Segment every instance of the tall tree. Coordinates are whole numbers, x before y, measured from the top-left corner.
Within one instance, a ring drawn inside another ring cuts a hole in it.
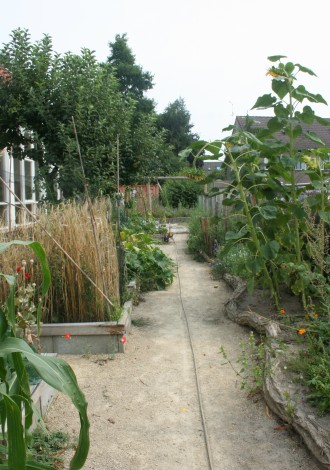
[[[51,38],[46,36],[35,44],[31,43],[29,34],[27,30],[18,29],[12,33],[12,40],[0,50],[0,64],[10,75],[10,79],[0,78],[0,101],[2,112],[0,116],[0,147],[13,147],[15,157],[22,158],[26,154],[38,162],[41,173],[46,184],[48,195],[52,197],[54,182],[58,181],[66,196],[72,196],[83,189],[82,177],[73,130],[72,115],[76,121],[85,168],[85,172],[94,192],[109,192],[114,176],[116,139],[119,133],[125,140],[129,132],[132,116],[133,102],[130,97],[122,98],[117,81],[108,65],[98,64],[92,52],[87,49],[82,50],[81,55],[66,54],[61,56],[53,52]]]
[[[184,99],[180,97],[172,103],[168,105],[163,113],[159,115],[158,125],[162,129],[166,129],[166,142],[172,145],[176,154],[188,147],[194,140],[198,140],[198,135],[191,132],[193,125],[190,120],[191,116],[186,107]]]
[[[151,73],[143,70],[141,66],[136,63],[134,54],[128,44],[127,34],[116,35],[115,41],[109,43],[110,49],[110,54],[108,58],[108,63],[112,69],[119,83],[119,89],[126,96],[134,100],[135,105],[131,125],[131,131],[128,139],[125,143],[121,137],[121,181],[130,184],[138,181],[147,177],[158,175],[164,173],[163,167],[168,160],[163,156],[168,153],[168,149],[164,147],[164,136],[162,131],[157,128],[157,118],[154,101],[146,97],[145,93],[153,87],[153,77]]]
[[[135,57],[131,49],[128,45],[127,33],[121,35],[117,34],[115,37],[115,41],[109,43],[110,50],[110,54],[108,58],[108,62],[114,69],[114,73],[120,85],[120,91],[125,94],[133,95],[135,98],[139,99],[143,98],[144,92],[152,88],[153,86],[153,77],[151,73],[143,70],[141,66],[135,63]]]

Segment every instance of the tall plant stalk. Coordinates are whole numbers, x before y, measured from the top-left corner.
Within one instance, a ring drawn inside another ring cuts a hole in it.
[[[293,96],[292,98],[293,89],[291,84],[291,80],[289,78],[287,79],[289,92],[289,118],[288,122],[289,128],[289,155],[292,160],[296,162],[296,151],[294,147],[293,124],[293,118],[294,120],[293,111],[294,108],[293,103]],[[301,236],[299,220],[293,212],[292,218],[293,217],[295,240],[296,263],[301,266],[302,262],[302,258],[301,253],[302,249],[301,242]],[[291,188],[291,202],[296,205],[297,199],[296,187],[295,174],[295,170],[296,169],[292,168],[291,173],[291,182],[290,180]],[[301,296],[304,309],[306,309],[307,305],[305,287],[302,283],[301,290]]]
[[[260,257],[261,251],[261,247],[259,239],[252,219],[250,206],[247,200],[246,195],[245,189],[243,186],[239,169],[231,151],[229,148],[228,154],[230,161],[231,168],[235,175],[237,188],[239,192],[241,202],[243,206],[243,210],[247,223],[248,230],[252,238],[253,243],[255,247],[255,254]],[[270,289],[271,295],[276,307],[279,308],[279,296],[269,272],[264,259],[262,259],[262,271],[265,276],[268,285]]]

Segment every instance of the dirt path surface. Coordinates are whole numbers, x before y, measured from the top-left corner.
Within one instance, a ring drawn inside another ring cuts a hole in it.
[[[262,400],[255,402],[247,397],[231,368],[224,363],[218,349],[222,344],[230,357],[236,358],[240,351],[239,344],[247,339],[248,331],[225,318],[222,307],[230,292],[224,283],[212,280],[208,264],[195,262],[186,252],[186,235],[176,234],[175,240],[164,246],[164,251],[178,264],[178,273],[172,286],[165,291],[149,293],[133,312],[135,323],[128,338],[126,352],[111,358],[104,356],[64,356],[73,368],[89,404],[91,447],[85,470],[192,470],[205,470],[209,468],[197,392],[192,355],[182,305],[187,314],[194,348],[213,469],[220,470],[315,470],[319,468],[301,444],[298,437],[285,430],[276,430],[279,424],[270,414]],[[47,419],[48,427],[54,430],[77,431],[79,427],[75,408],[60,394],[51,407]]]

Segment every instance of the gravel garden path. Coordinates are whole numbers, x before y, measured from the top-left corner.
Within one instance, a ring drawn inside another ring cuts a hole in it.
[[[125,354],[113,356],[64,356],[73,368],[89,404],[91,447],[85,470],[207,470],[211,468],[218,470],[315,470],[319,468],[309,455],[297,436],[282,427],[260,398],[249,398],[229,365],[224,365],[219,349],[222,344],[233,361],[240,353],[239,344],[247,339],[249,331],[224,317],[223,306],[231,293],[224,282],[212,280],[208,264],[195,262],[186,252],[186,234],[176,234],[173,241],[164,246],[164,251],[177,263],[178,273],[172,286],[164,291],[148,293],[140,304],[133,309],[133,327],[127,339]],[[59,395],[52,405],[47,417],[47,425],[52,430],[62,430],[74,434],[79,427],[75,410],[63,395]],[[202,407],[208,439],[206,446],[194,371],[194,365],[184,311],[187,315],[195,356]]]

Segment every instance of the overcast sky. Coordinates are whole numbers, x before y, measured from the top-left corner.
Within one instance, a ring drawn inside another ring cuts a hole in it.
[[[154,87],[150,95],[157,102],[157,111],[162,112],[169,103],[180,97],[184,99],[196,132],[205,140],[221,138],[223,128],[232,123],[236,115],[257,114],[250,111],[258,96],[270,92],[270,78],[265,76],[269,63],[266,56],[280,54],[314,70],[318,77],[311,80],[303,76],[301,81],[310,91],[320,93],[330,104],[330,81],[329,32],[330,0],[227,0],[55,0],[15,0],[1,3],[0,45],[10,41],[10,32],[19,27],[28,29],[34,42],[47,33],[52,37],[55,51],[62,53],[68,51],[79,53],[82,46],[94,50],[99,61],[105,61],[109,53],[108,43],[114,40],[116,34],[127,33],[129,44],[135,54],[137,63],[154,75]],[[324,105],[316,110],[321,116],[330,117],[330,110]]]

